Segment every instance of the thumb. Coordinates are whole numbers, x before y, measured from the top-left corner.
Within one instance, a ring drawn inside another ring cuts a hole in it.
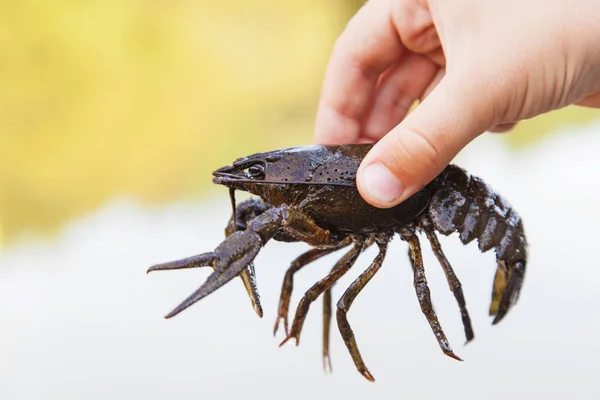
[[[421,104],[398,125],[378,142],[365,157],[357,173],[357,186],[362,197],[369,203],[377,207],[386,208],[394,206],[418,191],[437,176],[463,147],[480,134],[493,125],[493,111],[489,93],[483,98],[477,97],[477,93],[486,93],[474,89],[475,84],[465,88],[466,79],[454,79],[447,74]]]

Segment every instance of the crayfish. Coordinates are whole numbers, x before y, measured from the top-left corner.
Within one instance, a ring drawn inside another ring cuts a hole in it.
[[[357,167],[373,145],[343,145],[339,146],[308,146],[272,151],[239,158],[232,165],[215,170],[212,182],[229,187],[233,213],[225,232],[227,237],[214,251],[151,267],[149,271],[211,266],[214,270],[202,286],[165,317],[172,317],[216,290],[237,276],[241,277],[256,312],[262,317],[262,308],[256,287],[253,260],[264,245],[271,239],[284,242],[302,241],[314,247],[293,261],[285,274],[274,332],[283,320],[286,337],[282,344],[293,338],[298,343],[305,319],[312,303],[322,294],[324,299],[323,357],[326,368],[329,363],[329,330],[332,313],[331,288],[354,264],[359,255],[369,246],[376,243],[379,252],[368,268],[349,286],[337,303],[336,316],[338,328],[358,371],[367,379],[374,380],[363,360],[346,314],[356,297],[382,266],[390,240],[397,233],[409,246],[409,256],[414,274],[414,285],[420,306],[444,354],[460,360],[451,348],[434,311],[426,278],[418,233],[424,233],[445,274],[459,307],[467,343],[474,336],[461,285],[441,248],[436,232],[446,235],[457,232],[462,243],[466,244],[477,238],[480,252],[495,249],[497,264],[489,313],[497,324],[517,301],[524,277],[527,259],[525,235],[520,217],[511,206],[480,179],[451,164],[428,185],[403,202],[392,208],[380,209],[367,204],[359,194],[355,183]],[[337,250],[349,247],[348,251],[334,266],[328,275],[313,285],[300,300],[290,328],[287,319],[294,274],[306,265]],[[235,190],[241,190],[259,196],[235,205]]]

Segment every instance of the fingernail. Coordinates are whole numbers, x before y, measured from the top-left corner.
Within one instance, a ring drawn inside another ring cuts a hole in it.
[[[395,205],[400,198],[403,192],[402,184],[396,176],[386,167],[380,163],[373,163],[365,167],[362,178],[363,186],[366,191],[366,195],[380,206],[385,207],[389,207]]]

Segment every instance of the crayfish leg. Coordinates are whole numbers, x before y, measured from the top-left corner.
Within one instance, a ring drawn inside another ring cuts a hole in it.
[[[426,318],[435,336],[442,351],[448,356],[457,360],[462,361],[453,351],[437,317],[432,304],[430,292],[425,274],[420,243],[418,238],[412,229],[404,227],[399,230],[401,236],[409,245],[409,254],[414,274],[414,285],[419,303],[422,311]]]
[[[323,321],[322,344],[322,352],[323,368],[325,372],[332,373],[332,367],[330,353],[330,331],[332,311],[332,291],[333,285],[326,290],[323,296]],[[363,251],[373,243],[373,238],[368,238],[363,247]],[[340,242],[345,246],[351,243],[351,238],[349,237]]]
[[[237,206],[235,200],[235,190],[230,187],[230,197],[232,209],[232,215],[225,229],[225,236],[229,237],[237,231],[246,229],[248,222],[267,211],[271,206],[259,199],[253,198],[243,201]],[[251,263],[240,273],[240,277],[243,283],[252,305],[253,309],[260,318],[264,315],[256,283],[256,277],[253,263]]]
[[[380,269],[386,254],[388,244],[390,239],[387,236],[384,240],[377,241],[379,248],[379,253],[368,268],[351,284],[337,303],[337,308],[336,315],[339,331],[358,371],[369,381],[374,381],[375,379],[366,366],[360,352],[352,329],[347,318],[347,314],[354,300],[372,278]]]
[[[301,331],[311,304],[322,294],[327,290],[349,270],[355,262],[359,255],[364,250],[365,241],[361,238],[355,238],[353,247],[337,262],[331,272],[325,277],[312,286],[301,299],[296,310],[290,331],[286,338],[281,342],[280,346],[284,344],[292,338],[296,338],[296,345],[298,345]]]
[[[332,373],[332,367],[330,353],[330,328],[332,312],[332,298],[331,287],[324,292],[323,298],[323,321],[322,344],[322,352],[323,368],[326,373]]]
[[[462,286],[451,265],[445,255],[442,249],[432,224],[427,217],[421,218],[421,222],[419,225],[424,231],[431,246],[432,250],[443,270],[450,288],[456,300],[459,307],[467,344],[474,338],[474,332],[472,326],[470,317],[467,308]]]
[[[335,247],[323,249],[310,249],[293,260],[286,272],[282,285],[278,308],[278,313],[274,327],[273,333],[275,336],[282,320],[283,322],[286,337],[288,333],[288,317],[290,300],[293,289],[293,282],[294,274],[308,264],[350,244],[351,240],[348,238]]]

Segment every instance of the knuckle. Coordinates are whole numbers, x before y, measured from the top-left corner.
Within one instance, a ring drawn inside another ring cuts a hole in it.
[[[418,129],[410,128],[404,128],[396,137],[396,142],[394,147],[396,150],[396,164],[393,168],[403,177],[411,180],[420,179],[424,174],[428,176],[434,171],[441,169],[441,161],[445,152],[442,147],[438,144],[439,140],[434,140],[427,134]]]
[[[394,7],[392,10],[392,18],[396,25],[403,44],[410,50],[414,52],[423,54],[431,51],[440,45],[439,37],[435,28],[430,11],[424,5],[417,1],[404,2],[404,7]]]

